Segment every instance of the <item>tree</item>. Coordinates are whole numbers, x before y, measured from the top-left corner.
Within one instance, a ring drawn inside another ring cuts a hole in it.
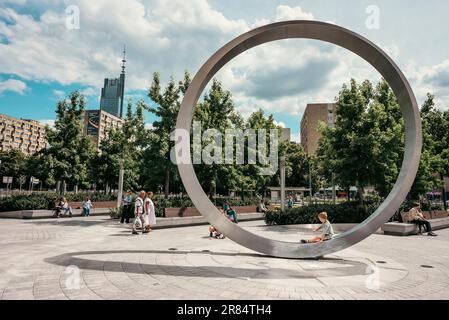
[[[446,191],[444,187],[444,176],[449,175],[449,111],[443,112],[435,108],[434,96],[429,93],[421,109],[421,113],[423,128],[423,152],[417,177],[411,191],[410,196],[415,199],[436,187],[442,187],[443,200],[445,200]],[[446,201],[443,202],[447,210]]]
[[[404,150],[404,129],[399,106],[395,96],[384,79],[374,89],[370,82],[366,81],[359,85],[352,79],[349,87],[345,84],[339,94],[337,105],[335,128],[322,127],[322,136],[317,154],[320,170],[329,180],[329,174],[334,173],[336,183],[348,190],[352,186],[356,186],[358,190],[358,198],[362,203],[364,191],[367,186],[374,186],[379,194],[386,196],[391,188],[397,177]]]
[[[184,79],[177,84],[172,77],[163,92],[161,86],[159,73],[153,73],[153,81],[148,94],[151,99],[156,105],[154,106],[144,105],[146,109],[159,118],[153,124],[153,139],[151,148],[146,151],[144,158],[150,162],[152,173],[161,172],[164,174],[164,189],[165,197],[168,197],[170,190],[170,182],[173,178],[179,180],[176,166],[171,162],[170,155],[170,149],[174,146],[174,142],[170,141],[170,134],[175,130],[177,116],[179,111],[182,96],[186,91],[190,82],[190,75],[186,70]]]
[[[57,117],[55,124],[55,129],[47,128],[46,133],[49,145],[49,147],[45,152],[50,159],[51,165],[48,169],[53,171],[53,175],[57,181],[61,181],[65,187],[66,182],[77,190],[78,186],[88,188],[90,184],[89,173],[90,162],[94,154],[94,149],[93,144],[89,137],[83,131],[82,118],[84,114],[85,106],[85,98],[76,91],[70,94],[69,99],[58,102],[56,111]]]
[[[0,152],[0,162],[1,160],[0,169],[0,177],[4,176],[8,176],[13,177],[14,181],[13,180],[13,185],[21,186],[19,181],[19,177],[26,174],[26,167],[27,157],[21,150],[15,149],[10,149],[12,150]]]
[[[217,129],[223,138],[227,129],[243,129],[243,120],[240,115],[236,112],[231,93],[223,88],[220,81],[213,79],[210,91],[204,97],[203,101],[199,103],[195,111],[194,117],[194,121],[200,121],[203,133],[208,129]],[[248,189],[253,187],[252,182],[240,176],[236,166],[233,164],[226,164],[222,160],[222,164],[207,164],[195,165],[195,171],[204,189],[208,191],[210,198],[214,196],[216,192],[224,194],[231,189]],[[203,150],[212,143],[214,143],[213,138],[202,140],[201,150]],[[224,158],[224,149],[219,156],[223,160]]]
[[[54,186],[56,182],[54,175],[55,170],[54,169],[54,162],[52,157],[47,153],[45,148],[29,157],[26,167],[27,167],[27,174],[30,178],[32,176],[37,178],[41,181],[43,185],[47,186]]]
[[[132,104],[130,100],[128,103],[126,119],[121,129],[109,128],[107,136],[100,144],[100,152],[94,157],[93,164],[94,172],[96,180],[104,185],[105,189],[111,189],[117,187],[119,176],[120,161],[124,162],[124,190],[135,190],[141,187],[140,178],[141,180],[141,170],[143,149],[147,143],[146,139],[147,131],[145,128],[143,112],[143,101],[138,101],[135,114],[132,111]]]

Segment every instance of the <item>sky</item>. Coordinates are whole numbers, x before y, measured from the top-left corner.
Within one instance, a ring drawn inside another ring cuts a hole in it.
[[[124,43],[127,48],[127,68],[126,99],[130,98],[135,102],[141,98],[150,103],[146,94],[151,82],[153,72],[159,72],[164,85],[172,77],[181,80],[185,69],[194,75],[208,58],[222,46],[237,36],[256,27],[277,21],[303,19],[330,22],[352,30],[374,42],[390,55],[400,67],[411,84],[419,103],[423,104],[427,91],[435,94],[438,109],[449,109],[449,18],[449,2],[445,0],[347,0],[343,1],[331,0],[284,1],[276,0],[77,0],[0,0],[0,112],[14,117],[39,120],[49,124],[54,123],[56,102],[77,89],[87,97],[89,109],[98,109],[101,89],[105,78],[119,77]],[[232,94],[238,111],[246,117],[259,108],[274,115],[278,124],[291,128],[294,141],[299,141],[299,123],[307,103],[333,102],[343,84],[353,78],[360,82],[367,79],[377,83],[381,76],[367,63],[355,55],[336,46],[312,40],[290,39],[258,46],[238,56],[215,75]],[[146,112],[146,122],[150,123],[156,119]]]

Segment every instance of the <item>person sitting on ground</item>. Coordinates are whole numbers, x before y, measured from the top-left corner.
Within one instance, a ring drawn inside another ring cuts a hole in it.
[[[321,226],[313,230],[314,232],[321,231],[321,235],[311,238],[313,239],[307,240],[301,240],[301,243],[315,243],[322,242],[330,240],[334,237],[334,231],[332,226],[328,220],[328,216],[326,212],[323,212],[318,215],[319,220],[322,223]]]
[[[61,209],[64,210],[64,213],[62,214],[67,215],[65,214],[69,213],[69,217],[72,217],[72,209],[69,205],[69,204],[66,198],[64,197],[61,204]]]
[[[209,237],[212,238],[214,237],[218,239],[223,239],[226,237],[214,226],[210,225],[209,228]],[[224,216],[224,210],[222,209],[220,211]],[[229,220],[229,215],[228,218]]]
[[[237,214],[235,210],[233,209],[228,201],[225,201],[223,206],[223,210],[228,216],[229,218],[233,217],[232,218],[231,220],[235,223],[238,224]]]
[[[257,208],[257,212],[262,213],[266,213],[268,210],[266,206],[265,207],[265,203],[264,199],[261,199],[261,200]]]
[[[425,225],[426,231],[428,236],[438,236],[432,230],[432,228],[430,222],[425,219],[421,210],[420,203],[414,203],[412,208],[409,212],[409,218],[411,222],[418,225],[419,226],[420,234],[422,234],[421,231],[421,227]]]

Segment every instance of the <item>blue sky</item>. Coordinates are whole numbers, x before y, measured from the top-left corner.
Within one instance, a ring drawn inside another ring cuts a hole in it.
[[[16,117],[28,118],[49,122],[53,121],[56,102],[73,90],[79,90],[87,96],[89,109],[98,109],[100,92],[104,77],[115,77],[119,76],[122,45],[126,43],[128,50],[128,61],[126,95],[135,101],[142,98],[149,102],[146,93],[153,72],[159,71],[165,84],[171,75],[180,80],[185,70],[195,73],[206,60],[220,47],[240,34],[253,28],[270,22],[295,19],[314,19],[338,24],[361,34],[382,47],[399,65],[410,82],[421,104],[427,92],[435,93],[439,109],[449,108],[449,44],[447,40],[449,3],[445,0],[415,1],[401,0],[347,1],[317,0],[312,1],[240,0],[127,0],[75,0],[71,1],[57,0],[34,1],[30,0],[0,0],[0,112]],[[339,48],[314,41],[298,40],[288,40],[257,47],[236,58],[216,75],[232,93],[238,110],[245,116],[259,108],[274,114],[278,122],[292,129],[294,137],[298,141],[300,119],[307,103],[333,101],[341,85],[351,79],[378,81],[380,76],[373,68],[359,58]],[[79,9],[80,29],[70,27],[72,11],[66,12],[67,7]],[[155,119],[146,113],[146,121],[150,123]]]

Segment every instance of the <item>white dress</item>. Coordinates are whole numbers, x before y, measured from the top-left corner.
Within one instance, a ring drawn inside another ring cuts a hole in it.
[[[156,225],[156,220],[155,209],[153,201],[151,199],[147,198],[146,200],[146,204],[148,204],[148,209],[146,213],[148,216],[148,221],[149,225]]]

